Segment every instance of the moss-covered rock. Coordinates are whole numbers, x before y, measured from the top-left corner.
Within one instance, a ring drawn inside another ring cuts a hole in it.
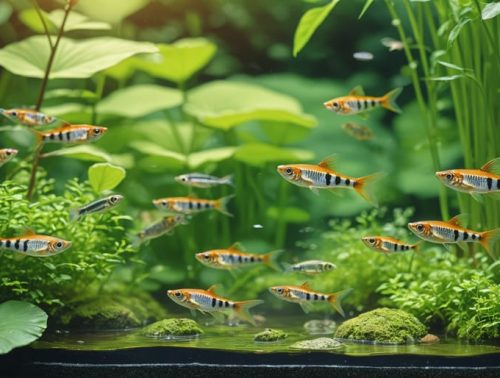
[[[254,341],[257,342],[273,342],[285,339],[288,337],[288,334],[281,330],[277,329],[266,328],[263,332],[258,333],[254,335]]]
[[[75,329],[113,329],[134,328],[142,326],[147,323],[165,317],[166,312],[148,293],[135,293],[127,296],[106,294],[95,298],[83,300],[74,306],[67,312],[60,317],[60,325]]]
[[[308,321],[304,324],[304,328],[309,334],[314,335],[327,334],[331,334],[335,331],[336,327],[336,323],[334,321],[326,319],[321,319],[323,320],[312,320]]]
[[[339,326],[335,334],[336,338],[359,340],[366,340],[384,343],[395,343],[399,344],[417,341],[422,337],[427,334],[427,329],[416,317],[404,311],[395,309],[382,308],[364,313],[352,319],[346,321]]]
[[[335,350],[342,349],[345,345],[340,342],[331,338],[322,337],[316,339],[299,341],[295,343],[290,346],[291,349],[310,350]]]
[[[174,318],[166,319],[158,321],[143,328],[140,333],[145,336],[157,337],[172,336],[196,336],[204,333],[203,330],[199,327],[198,323],[193,320],[189,319],[182,318],[178,319]]]

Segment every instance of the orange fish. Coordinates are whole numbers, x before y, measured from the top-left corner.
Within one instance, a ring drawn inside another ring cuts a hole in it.
[[[381,107],[397,113],[401,113],[401,110],[395,101],[402,91],[402,88],[397,88],[389,92],[381,97],[365,96],[364,92],[361,86],[357,86],[351,90],[347,96],[335,98],[324,103],[324,106],[329,110],[341,115],[351,115],[358,114],[362,115],[369,111],[379,107]]]
[[[359,194],[368,201],[374,203],[375,199],[366,192],[366,185],[380,177],[379,173],[357,178],[340,174],[333,170],[332,157],[323,160],[318,165],[304,164],[281,165],[277,167],[277,170],[284,179],[298,186],[307,187],[317,194],[319,189],[353,188]]]
[[[47,132],[42,132],[33,130],[39,142],[46,143],[83,143],[95,141],[102,137],[107,130],[107,127],[88,125],[76,125],[66,124],[62,126],[51,130]]]
[[[186,214],[190,214],[197,213],[209,210],[216,210],[221,213],[232,217],[233,215],[227,211],[227,207],[228,201],[235,196],[231,195],[216,200],[206,199],[201,199],[194,197],[170,197],[153,200],[153,204],[160,210],[166,210]]]
[[[348,289],[334,293],[323,293],[312,290],[307,282],[306,282],[299,286],[294,286],[288,285],[280,286],[276,286],[269,288],[270,292],[277,297],[288,302],[297,303],[301,306],[305,313],[308,313],[311,309],[312,303],[317,302],[327,302],[344,317],[346,316],[340,302],[352,289]]]
[[[11,238],[0,238],[0,248],[11,250],[26,255],[38,257],[46,257],[55,255],[62,252],[71,247],[71,242],[50,236],[36,234],[32,231],[29,231],[20,236]]]
[[[4,149],[0,149],[0,167],[12,159],[17,155],[18,151],[18,150],[10,148],[6,148]]]
[[[368,236],[362,238],[362,241],[369,247],[377,251],[384,253],[398,252],[400,251],[417,250],[418,248],[418,244],[408,244],[396,239],[391,237],[377,236]]]
[[[0,113],[9,118],[14,118],[20,123],[26,126],[38,126],[47,125],[55,122],[56,118],[37,111],[32,109],[0,109]]]
[[[500,228],[494,229],[489,231],[479,232],[464,228],[459,225],[460,219],[460,215],[457,215],[446,222],[444,221],[423,221],[411,223],[408,224],[409,229],[422,239],[432,242],[443,244],[465,242],[479,242],[485,249],[492,257],[492,247],[495,242],[500,239]]]
[[[220,313],[226,313],[233,314],[240,319],[248,322],[255,326],[256,324],[249,311],[249,309],[264,302],[261,300],[235,301],[218,296],[214,291],[215,285],[206,290],[198,289],[182,289],[168,290],[167,294],[175,303],[193,310],[197,310],[203,313],[209,313],[213,315]]]
[[[496,158],[486,163],[479,169],[458,169],[436,172],[436,177],[446,186],[455,190],[471,194],[476,200],[481,201],[480,194],[500,193],[500,158]]]

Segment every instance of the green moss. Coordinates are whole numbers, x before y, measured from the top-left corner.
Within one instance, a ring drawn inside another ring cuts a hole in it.
[[[180,319],[170,318],[172,319],[165,319],[158,321],[143,328],[140,332],[142,335],[159,337],[166,336],[194,336],[199,335],[204,333],[202,329],[199,326],[194,320],[182,318]]]
[[[300,341],[295,343],[290,346],[291,349],[312,350],[328,350],[341,349],[345,345],[338,341],[331,338],[322,337],[316,339]]]
[[[258,333],[254,335],[254,341],[259,342],[272,342],[280,340],[282,340],[288,337],[288,334],[283,331],[278,329],[273,329],[267,328],[262,332]]]
[[[417,340],[426,335],[427,331],[425,326],[414,316],[404,311],[400,310],[385,308],[382,308],[364,313],[355,318],[346,321],[339,326],[335,334],[336,338],[360,340],[368,340],[377,342],[394,343],[400,344]]]

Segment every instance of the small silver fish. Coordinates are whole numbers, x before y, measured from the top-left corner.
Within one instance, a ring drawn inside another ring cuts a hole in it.
[[[330,271],[336,268],[334,264],[330,262],[318,260],[307,260],[287,267],[286,272],[300,272],[306,274],[312,275],[324,272]]]
[[[167,216],[163,218],[158,222],[151,224],[153,225],[148,226],[142,230],[136,235],[136,239],[134,243],[135,247],[139,245],[145,241],[159,237],[165,234],[171,235],[174,228],[181,224],[187,224],[186,216],[182,215],[176,215],[172,216]]]
[[[177,176],[175,178],[176,181],[187,186],[202,188],[207,188],[218,185],[227,185],[234,186],[233,181],[233,175],[228,175],[221,178],[201,173],[190,173]]]
[[[106,211],[118,205],[124,198],[122,195],[114,194],[97,200],[83,206],[79,208],[72,209],[70,212],[70,220],[74,221],[86,215],[91,214],[102,212]]]
[[[31,230],[18,237],[6,238],[0,238],[0,248],[6,249],[30,256],[39,257],[49,257],[60,253],[71,247],[72,243],[68,241],[51,236],[36,234]]]
[[[20,123],[26,126],[41,126],[50,124],[56,121],[56,118],[34,110],[32,109],[0,109],[0,114],[2,114],[8,118],[17,120]]]

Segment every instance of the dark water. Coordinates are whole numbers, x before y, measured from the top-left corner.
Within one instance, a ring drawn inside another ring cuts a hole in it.
[[[302,322],[295,319],[271,319],[266,322],[266,327],[213,325],[202,324],[205,333],[197,338],[183,339],[164,339],[141,336],[137,330],[104,331],[57,333],[47,334],[39,341],[35,343],[33,347],[44,349],[59,348],[73,350],[112,350],[134,348],[169,346],[237,351],[252,353],[266,353],[281,352],[304,353],[290,348],[290,345],[298,341],[312,339],[320,337],[331,337],[331,334],[315,335],[308,334],[302,326]],[[494,353],[500,353],[500,346],[486,343],[476,343],[472,344],[454,339],[441,339],[440,343],[430,344],[388,345],[378,345],[346,342],[344,348],[330,352],[354,356],[384,355],[391,354],[404,354],[446,356],[470,356]],[[284,329],[289,335],[287,339],[273,343],[256,343],[252,340],[254,335],[267,327]]]

